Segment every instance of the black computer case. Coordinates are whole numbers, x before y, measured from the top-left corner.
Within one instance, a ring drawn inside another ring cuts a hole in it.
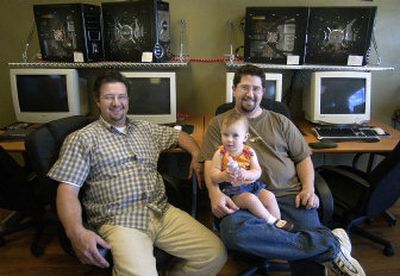
[[[299,64],[303,62],[308,13],[308,8],[304,7],[246,7],[244,49],[244,58],[246,62],[261,63],[269,63],[286,64],[288,55],[294,55],[299,56]]]
[[[99,61],[104,59],[104,55],[101,30],[101,25],[100,6],[76,3],[78,4],[64,4],[34,5],[33,7],[41,52],[43,60],[65,62],[74,62],[74,52],[82,53],[85,62]]]
[[[169,5],[167,2],[152,0],[141,0],[137,1],[115,2],[102,3],[102,7],[104,27],[104,40],[105,56],[108,61],[119,61],[142,62],[142,52],[149,52],[153,53],[153,62],[162,62],[167,60],[169,55],[170,39],[170,28]]]
[[[368,52],[370,45],[371,37],[373,29],[376,10],[376,7],[311,7],[310,12],[307,36],[305,63],[310,64],[321,64],[348,65],[348,59],[350,55],[362,57],[362,65],[366,65]]]

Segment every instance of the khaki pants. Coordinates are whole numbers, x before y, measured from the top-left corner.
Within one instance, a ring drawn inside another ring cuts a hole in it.
[[[99,230],[100,235],[112,246],[112,251],[114,262],[113,275],[142,275],[146,276],[157,275],[155,259],[153,255],[153,245],[169,253],[182,259],[168,273],[168,275],[214,275],[218,273],[226,261],[227,256],[225,248],[223,244],[219,238],[207,228],[183,211],[172,206],[171,205],[163,217],[152,216],[148,233],[136,229],[110,225],[103,225]]]

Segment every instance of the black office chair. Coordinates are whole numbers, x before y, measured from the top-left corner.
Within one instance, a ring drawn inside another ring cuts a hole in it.
[[[11,210],[13,212],[2,221],[0,227],[0,246],[4,246],[6,243],[5,236],[10,235],[29,228],[36,227],[36,231],[41,228],[39,226],[44,212],[43,206],[39,205],[35,198],[34,187],[38,181],[34,178],[31,178],[27,169],[19,165],[0,145],[0,208]],[[35,254],[35,250],[37,242],[36,236],[35,234],[31,244],[32,253]]]
[[[72,132],[85,126],[92,122],[93,118],[82,116],[74,116],[53,121],[46,124],[31,133],[26,139],[26,147],[27,155],[33,170],[37,175],[39,183],[38,189],[40,194],[44,195],[45,199],[51,206],[54,216],[56,213],[56,207],[55,202],[58,183],[47,177],[47,173],[58,158],[59,151],[66,136]],[[187,199],[196,195],[197,185],[195,177],[191,180],[187,180],[187,172],[183,179],[180,175],[175,175],[171,172],[179,171],[182,174],[184,168],[189,168],[189,165],[172,168],[163,160],[168,159],[171,165],[176,164],[171,160],[176,160],[167,153],[160,156],[159,163],[160,170],[166,185],[167,195],[171,203],[192,214],[196,214],[196,207],[195,203],[197,198],[193,198],[189,204]],[[171,262],[174,257],[161,250],[156,248],[154,253],[157,261],[157,269],[162,270]],[[60,222],[56,220],[60,242],[66,253],[74,254],[70,243]],[[111,260],[110,252],[103,252],[109,261]],[[182,158],[187,158],[188,154],[182,153]],[[80,192],[84,192],[83,188]]]
[[[290,269],[287,262],[277,261],[273,261],[257,256],[247,254],[240,252],[233,252],[242,258],[244,258],[250,264],[248,268],[240,273],[239,275],[243,276],[260,274],[263,275],[269,275],[273,271],[289,271]],[[319,216],[322,224],[329,226],[330,225],[333,212],[333,199],[328,186],[324,180],[316,172],[315,177],[315,190],[320,199],[320,206],[318,210]],[[291,119],[290,111],[285,103],[274,101],[269,99],[263,98],[260,104],[262,108],[281,114]],[[226,112],[234,107],[234,102],[229,103],[225,103],[217,107],[216,111],[216,115]],[[214,227],[218,230],[219,219],[214,219]]]
[[[400,141],[393,151],[389,154],[373,169],[368,173],[362,171],[348,166],[322,166],[317,169],[328,184],[333,195],[335,204],[335,212],[334,216],[349,232],[358,234],[372,241],[384,245],[383,253],[387,256],[394,256],[394,250],[392,244],[388,241],[379,236],[370,233],[358,226],[361,223],[369,221],[382,214],[396,202],[400,195]]]
[[[360,152],[362,153],[357,153],[353,158],[352,163],[352,167],[355,169],[365,171],[366,173],[370,173],[376,163],[377,159],[377,157],[381,157],[382,158],[386,157],[389,153],[385,152]],[[382,215],[387,221],[389,225],[389,226],[393,226],[397,223],[397,219],[395,215],[389,210],[385,210],[385,211]],[[365,169],[362,169],[360,165],[361,164],[362,156],[368,156],[366,165]]]

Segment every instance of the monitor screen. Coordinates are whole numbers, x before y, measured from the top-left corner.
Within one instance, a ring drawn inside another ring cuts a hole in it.
[[[278,73],[267,73],[269,72],[265,73],[265,91],[263,97],[269,99],[277,101],[282,101],[282,74]],[[232,102],[234,99],[232,87],[233,85],[234,73],[232,72],[227,72],[226,75],[226,96],[225,101],[228,102]]]
[[[175,72],[120,72],[128,81],[129,85],[129,89],[128,93],[129,97],[129,104],[128,117],[137,120],[144,120],[160,124],[176,123],[176,81]]]
[[[68,105],[67,92],[66,79],[66,75],[18,75],[16,79],[17,83],[17,87],[20,110],[23,112],[58,112],[56,111],[66,112],[69,110]]]
[[[277,85],[276,80],[266,80],[265,83],[265,91],[263,97],[268,99],[275,100],[276,91],[277,89]]]
[[[129,114],[145,115],[149,114],[154,115],[168,114],[170,111],[170,94],[169,90],[170,84],[170,79],[166,78],[155,77],[151,78],[128,78],[129,86]]]
[[[366,84],[365,79],[357,78],[349,78],[345,79],[341,78],[323,78],[321,81],[321,97],[320,114],[364,114],[366,109]]]

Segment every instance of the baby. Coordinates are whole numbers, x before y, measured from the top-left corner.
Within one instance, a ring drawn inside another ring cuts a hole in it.
[[[231,198],[236,205],[240,208],[248,210],[258,217],[265,219],[268,223],[284,230],[289,231],[293,228],[293,224],[281,219],[281,216],[278,204],[274,194],[266,189],[266,185],[259,181],[261,174],[261,169],[256,155],[253,149],[245,143],[249,136],[248,129],[249,128],[247,118],[241,114],[233,112],[225,117],[222,123],[221,132],[222,145],[218,148],[213,157],[212,162],[213,166],[210,175],[214,183],[218,183],[222,192]]]

